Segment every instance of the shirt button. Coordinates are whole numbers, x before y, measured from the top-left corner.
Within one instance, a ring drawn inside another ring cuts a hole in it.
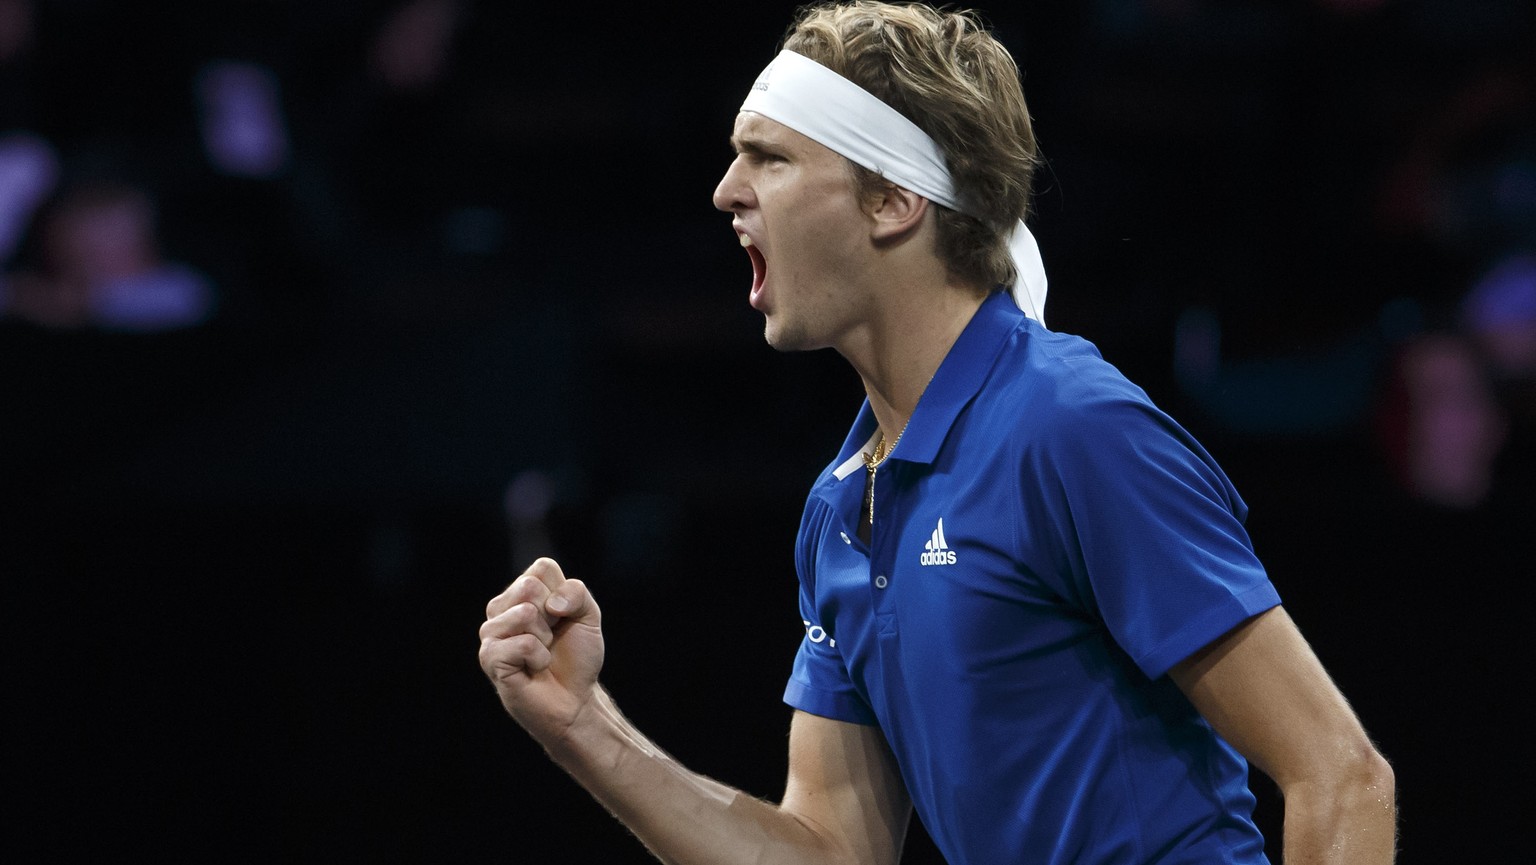
[[[883,575],[878,575],[874,581],[877,588],[884,589],[888,584],[887,578]]]
[[[845,543],[851,545],[851,540],[848,535],[844,532],[839,532],[840,536]]]

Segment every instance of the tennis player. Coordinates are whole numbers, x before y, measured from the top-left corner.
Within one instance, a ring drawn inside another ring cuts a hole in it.
[[[508,712],[661,860],[674,863],[897,863],[913,810],[951,865],[1197,865],[1266,863],[1247,782],[1250,763],[1276,781],[1285,798],[1283,853],[1286,865],[1386,865],[1396,855],[1394,774],[1286,612],[1243,527],[1247,506],[1207,451],[1084,340],[1045,327],[1046,276],[1025,219],[1036,150],[1016,64],[974,13],[858,1],[804,8],[744,101],[730,137],[736,154],[713,196],[753,264],[749,303],[764,316],[766,341],[784,352],[834,348],[861,376],[867,397],[838,453],[809,491],[795,550],[804,634],[784,695],[792,708],[787,789],[779,803],[759,800],[685,768],[636,730],[598,681],[604,655],[599,606],[585,585],[543,558],[489,603],[479,659]]]

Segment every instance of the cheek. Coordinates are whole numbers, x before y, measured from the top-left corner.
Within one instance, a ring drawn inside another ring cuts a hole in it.
[[[862,215],[850,205],[845,196],[825,194],[808,198],[795,222],[803,242],[837,261],[847,261],[859,251],[862,235],[860,229]]]
[[[839,178],[831,181],[775,183],[771,196],[766,186],[761,189],[766,221],[769,227],[773,253],[772,269],[779,283],[793,281],[814,288],[830,277],[831,281],[815,293],[832,295],[834,286],[841,283],[841,277],[857,270],[863,260],[861,244],[867,244],[867,238],[861,231],[864,217],[853,198],[850,186]]]

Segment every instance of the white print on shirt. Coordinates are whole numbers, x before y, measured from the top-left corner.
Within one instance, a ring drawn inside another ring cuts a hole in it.
[[[924,566],[954,564],[958,561],[956,553],[948,548],[944,533],[943,519],[939,518],[936,528],[932,534],[931,538],[925,545],[925,552],[921,554],[920,564]]]
[[[831,638],[827,631],[819,625],[813,625],[809,620],[802,620],[803,625],[806,627],[807,637],[812,643],[820,643],[824,641],[828,642],[829,647],[835,647],[836,643],[835,639]]]

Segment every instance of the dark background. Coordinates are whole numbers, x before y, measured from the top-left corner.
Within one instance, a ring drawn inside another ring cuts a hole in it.
[[[43,323],[11,309],[0,321],[0,587],[5,859],[35,863],[144,853],[165,860],[647,862],[641,847],[552,766],[504,714],[474,660],[483,605],[536,554],[554,553],[603,603],[609,651],[604,680],[639,726],[691,767],[769,799],[782,790],[788,710],[779,699],[799,635],[791,545],[806,488],[835,450],[862,397],[858,381],[835,354],[775,355],[746,301],[750,268],[709,196],[730,158],[726,139],[741,95],[774,51],[794,3],[568,5],[477,2],[207,3],[0,0],[0,133],[45,141],[58,165],[56,189],[111,179],[152,194],[163,255],[203,272],[219,298],[213,314],[173,327],[129,332],[104,319]],[[1501,430],[1490,491],[1454,504],[1427,499],[1393,473],[1397,356],[1430,335],[1472,338],[1463,301],[1493,266],[1536,245],[1536,15],[1521,1],[1101,2],[1004,3],[983,12],[1020,62],[1044,157],[1033,224],[1051,276],[1051,326],[1085,336],[1207,444],[1251,505],[1250,531],[1288,606],[1398,771],[1404,863],[1520,861],[1530,796],[1528,603],[1532,566],[1531,369],[1485,368]],[[245,173],[219,164],[201,138],[200,76],[216,60],[237,60],[274,81],[287,148],[273,170]],[[6,255],[10,275],[43,266],[35,224]],[[408,64],[392,80],[373,59],[391,25]],[[1273,785],[1255,776],[1265,829],[1279,829]],[[907,861],[939,862],[916,828]],[[423,35],[435,19],[453,24],[437,51]]]

